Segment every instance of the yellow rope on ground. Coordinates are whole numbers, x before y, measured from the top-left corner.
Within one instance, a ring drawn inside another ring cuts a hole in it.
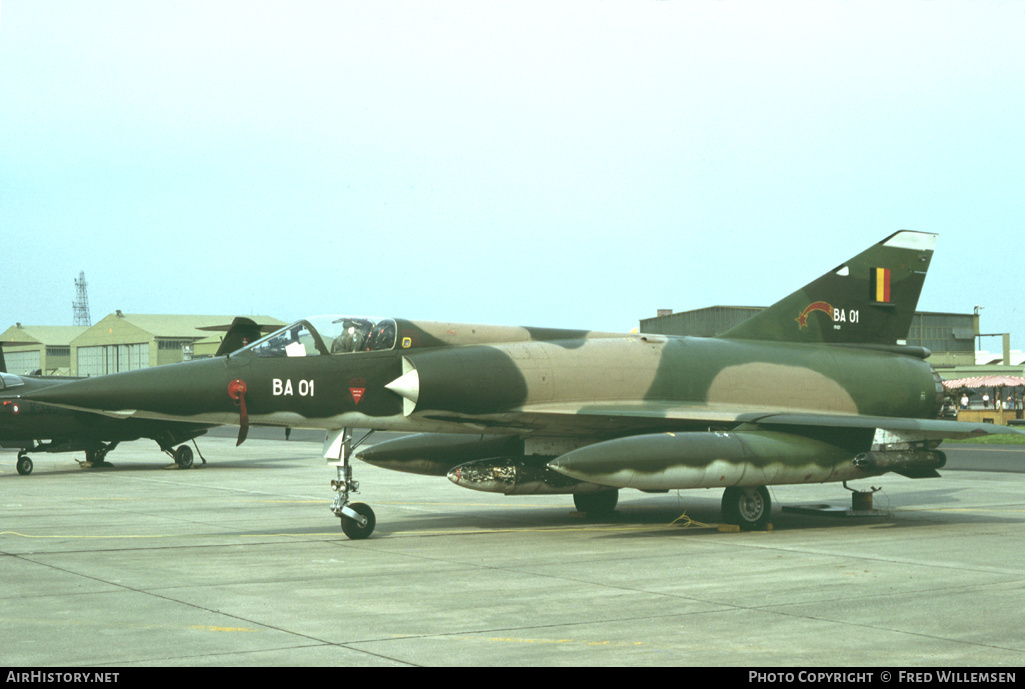
[[[712,528],[713,525],[708,524],[691,519],[685,512],[676,519],[671,522],[668,526],[673,526],[682,520],[686,520],[681,526],[684,528],[696,527],[697,528]]]

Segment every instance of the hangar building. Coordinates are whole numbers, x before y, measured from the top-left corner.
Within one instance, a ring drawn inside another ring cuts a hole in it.
[[[219,345],[222,333],[204,331],[199,328],[230,325],[235,316],[213,315],[166,315],[124,314],[119,311],[107,316],[92,326],[24,326],[19,323],[0,334],[0,342],[19,342],[34,341],[38,344],[5,346],[4,353],[9,373],[24,374],[39,371],[45,375],[93,376],[177,362],[214,355]],[[248,316],[258,323],[283,326],[288,324],[270,316]]]
[[[41,371],[46,375],[68,375],[70,370],[70,342],[87,330],[88,326],[36,326],[17,323],[0,335],[0,343],[6,343],[3,353],[6,363],[8,372],[20,375]]]

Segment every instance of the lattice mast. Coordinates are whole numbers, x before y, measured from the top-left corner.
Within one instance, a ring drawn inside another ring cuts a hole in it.
[[[87,288],[87,284],[84,275],[84,271],[80,271],[79,277],[75,280],[76,292],[76,299],[73,303],[73,325],[78,325],[91,326],[91,321],[88,303]]]

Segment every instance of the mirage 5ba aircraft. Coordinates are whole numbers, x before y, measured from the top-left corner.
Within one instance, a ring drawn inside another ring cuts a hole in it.
[[[326,429],[325,457],[339,460],[333,508],[349,538],[366,538],[376,526],[373,510],[348,498],[359,486],[352,478],[352,427],[416,433],[354,452],[358,459],[390,469],[447,477],[462,487],[508,494],[572,494],[579,510],[596,514],[614,510],[620,487],[652,491],[721,487],[723,519],[750,529],[766,525],[771,508],[767,485],[849,481],[893,471],[911,477],[934,477],[946,458],[936,447],[943,438],[1017,432],[1006,427],[936,420],[944,395],[939,376],[924,360],[930,352],[904,343],[936,244],[934,235],[901,230],[721,336],[701,338],[330,316],[300,320],[227,357],[129,372],[63,385],[28,395],[29,399],[126,416],[240,425],[239,444],[252,424]]]

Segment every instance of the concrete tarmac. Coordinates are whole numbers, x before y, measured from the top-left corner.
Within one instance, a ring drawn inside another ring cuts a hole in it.
[[[83,470],[70,455],[33,454],[34,474],[17,476],[14,452],[0,452],[0,664],[10,667],[81,666],[505,666],[530,665],[873,666],[877,667],[1025,665],[1022,601],[1025,590],[1025,474],[1009,472],[946,470],[942,479],[912,480],[892,474],[859,482],[858,488],[881,487],[873,501],[880,514],[869,517],[812,516],[781,511],[780,506],[850,505],[850,494],[839,484],[773,487],[773,530],[751,534],[718,531],[720,490],[695,490],[655,495],[623,490],[614,520],[595,523],[574,512],[570,496],[510,497],[465,491],[440,478],[406,475],[356,463],[361,496],[377,512],[378,528],[370,540],[348,541],[328,507],[334,470],[319,457],[320,444],[251,438],[238,450],[229,436],[198,440],[209,463],[191,470],[168,469],[169,460],[149,440],[123,444],[108,456],[114,469]],[[1000,459],[1025,467],[1025,452],[1017,448]]]

